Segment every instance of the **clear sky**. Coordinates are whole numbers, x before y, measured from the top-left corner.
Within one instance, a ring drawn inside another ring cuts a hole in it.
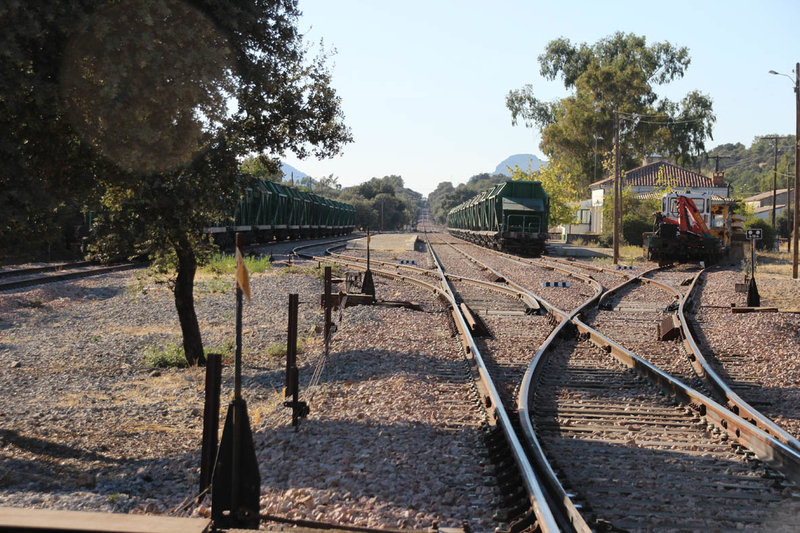
[[[649,43],[664,41],[689,48],[691,63],[683,78],[656,89],[660,95],[677,101],[694,89],[711,96],[717,120],[707,150],[724,143],[741,142],[748,146],[756,135],[795,133],[795,102],[792,79],[767,74],[772,69],[794,77],[793,70],[800,57],[800,3],[795,0],[594,1],[448,0],[299,0],[299,27],[308,42],[320,43],[337,51],[331,61],[333,84],[341,98],[346,122],[355,138],[338,157],[326,160],[298,159],[289,153],[283,160],[315,178],[333,174],[344,187],[392,174],[401,175],[407,187],[427,195],[441,182],[462,183],[477,173],[493,171],[498,163],[514,153],[532,153],[543,159],[538,129],[513,125],[504,101],[508,92],[530,82],[538,99],[551,100],[569,95],[560,80],[548,81],[540,76],[538,58],[549,41],[564,36],[574,43],[592,43],[617,31],[644,35]]]

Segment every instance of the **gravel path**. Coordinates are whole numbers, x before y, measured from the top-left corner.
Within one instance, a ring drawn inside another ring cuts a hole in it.
[[[243,394],[247,400],[262,477],[262,511],[287,518],[308,518],[360,526],[421,528],[469,523],[475,531],[492,531],[496,525],[490,517],[494,486],[486,481],[478,446],[485,416],[478,406],[457,339],[452,338],[440,302],[422,290],[375,278],[379,298],[419,301],[423,311],[379,307],[346,309],[342,314],[320,384],[313,391],[304,388],[322,352],[322,312],[318,304],[323,282],[301,269],[276,269],[251,277],[252,302],[245,304]],[[0,294],[0,398],[0,506],[141,513],[206,514],[208,504],[175,510],[197,493],[204,369],[153,369],[142,362],[147,347],[179,342],[180,334],[171,291],[146,276],[144,270],[109,275]],[[205,346],[224,354],[222,417],[231,394],[234,308],[230,279],[206,278],[196,283],[196,304]],[[283,408],[284,356],[271,356],[269,347],[286,343],[288,293],[300,293],[299,337],[306,349],[299,354],[302,399],[309,402],[311,414],[294,433],[289,409]]]

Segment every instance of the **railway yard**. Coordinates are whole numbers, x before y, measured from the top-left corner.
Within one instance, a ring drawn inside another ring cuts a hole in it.
[[[377,303],[335,309],[329,351],[325,351],[320,262],[335,266],[335,278],[366,269],[367,252],[361,247],[318,242],[290,257],[291,243],[250,251],[275,254],[275,266],[250,278],[252,297],[243,312],[243,382],[261,475],[261,528],[287,526],[423,530],[451,528],[468,531],[653,531],[796,531],[800,513],[800,292],[797,282],[764,282],[762,307],[777,306],[777,312],[732,312],[745,306],[747,295],[734,289],[744,276],[740,266],[705,268],[689,264],[660,268],[645,261],[623,270],[593,259],[519,258],[484,248],[432,231],[374,241],[369,256]],[[208,518],[211,498],[198,498],[205,368],[156,368],[145,363],[146,353],[181,340],[172,292],[140,268],[82,278],[0,290],[0,498],[0,506]],[[205,349],[223,354],[222,398],[232,392],[233,280],[207,275],[196,279],[195,296]],[[289,294],[299,294],[299,393],[311,410],[295,431],[284,403],[285,355]]]

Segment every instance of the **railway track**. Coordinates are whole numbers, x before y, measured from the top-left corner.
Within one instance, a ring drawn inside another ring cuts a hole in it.
[[[99,265],[95,263],[85,261],[80,262],[25,268],[17,268],[0,271],[0,291],[34,286],[49,283],[105,274],[112,272],[141,268],[146,263],[126,263],[114,265]]]
[[[365,329],[339,346],[343,354],[373,353],[404,355],[391,370],[381,362],[378,373],[386,372],[398,387],[408,388],[415,377],[422,377],[429,408],[408,413],[408,433],[423,437],[432,420],[446,419],[454,441],[441,458],[467,465],[476,455],[469,442],[458,439],[482,426],[481,457],[493,479],[495,523],[504,531],[755,529],[792,530],[797,507],[798,462],[790,446],[769,437],[767,426],[738,418],[729,399],[717,405],[705,396],[719,394],[705,379],[688,379],[703,366],[689,366],[693,352],[686,337],[656,342],[659,323],[690,305],[697,271],[620,271],[549,258],[521,259],[466,245],[445,236],[431,235],[431,258],[414,251],[418,265],[401,265],[393,254],[372,254],[371,267],[377,276],[408,282],[434,293],[451,308],[453,328],[462,334],[463,359],[457,352],[441,360],[422,356],[424,343],[449,339],[446,329],[418,334],[417,345],[402,346],[394,339],[372,335],[355,317],[388,320],[400,328],[420,327],[421,317],[362,309],[354,310],[348,328]],[[366,392],[371,362],[337,369],[333,382]],[[371,435],[369,423],[360,428],[392,450],[385,433],[396,431],[397,423],[387,424]],[[363,270],[365,258],[337,255],[324,260]],[[326,397],[337,414],[354,402],[352,393]],[[381,296],[401,293],[398,282],[379,282]],[[442,315],[436,299],[425,296],[425,313]],[[284,449],[282,435],[270,433],[270,449]],[[487,326],[482,335],[471,325],[470,315]],[[407,410],[402,402],[386,403],[385,409]],[[318,244],[312,255],[319,258],[330,243]],[[290,522],[296,525],[331,526],[321,521]],[[568,281],[570,286],[543,286],[553,281]],[[358,453],[358,464],[368,463],[367,454]],[[472,505],[487,504],[478,497]],[[417,455],[430,454],[423,446]]]
[[[532,395],[526,384],[519,403],[531,401],[522,411],[536,413],[529,418],[542,444],[533,443],[546,457],[549,452],[552,459],[542,470],[564,467],[560,475],[570,479],[570,487],[556,494],[568,497],[571,503],[563,510],[577,529],[613,527],[640,529],[681,526],[691,529],[710,526],[788,528],[790,514],[782,514],[787,507],[798,509],[792,497],[794,484],[756,460],[754,453],[737,444],[731,449],[727,419],[717,425],[698,415],[708,411],[677,402],[686,390],[672,398],[664,398],[664,375],[650,368],[659,386],[644,382],[638,372],[610,357],[611,346],[590,344],[585,330],[582,339],[572,340],[573,347],[556,347],[539,374],[540,388]],[[639,351],[651,345],[658,324],[689,291],[685,271],[652,272],[647,278],[674,291],[660,294],[654,283],[627,284],[615,291],[615,302],[605,301],[605,311],[593,310],[587,322],[594,322]],[[618,462],[625,465],[615,477],[606,475],[613,453],[606,453],[604,446],[615,451],[622,445],[636,449],[667,450],[668,464],[676,467],[663,473],[634,455]],[[664,354],[662,350],[649,350],[644,357],[704,389],[683,353]],[[695,503],[701,495],[707,505],[723,512],[708,514],[701,505],[681,522],[676,519],[674,505],[684,499]],[[602,443],[594,468],[607,471],[598,473],[585,466],[592,440]],[[697,488],[694,496],[683,489],[681,480],[697,470]],[[780,449],[795,461],[796,455],[762,433],[769,449]],[[636,508],[619,505],[620,496],[637,501]],[[641,479],[620,491],[619,479]],[[739,419],[734,435],[738,437],[748,422]],[[725,488],[720,492],[704,490],[705,486]],[[566,491],[578,489],[575,499]],[[742,506],[742,500],[753,502],[750,506]],[[601,481],[590,488],[590,480]],[[615,318],[601,315],[616,312]],[[625,302],[647,302],[632,305]]]
[[[497,481],[498,490],[495,517],[500,523],[500,530],[518,531],[530,527],[535,523],[550,524],[548,529],[557,528],[549,510],[508,411],[507,404],[512,406],[516,387],[525,370],[525,364],[509,365],[511,358],[501,356],[502,349],[495,346],[486,358],[482,354],[488,343],[478,344],[470,333],[470,327],[459,303],[464,303],[464,295],[453,287],[458,284],[460,290],[471,295],[482,291],[485,299],[488,290],[502,291],[507,299],[512,293],[517,301],[523,299],[516,291],[500,284],[458,276],[452,285],[447,279],[446,271],[448,267],[463,273],[478,273],[466,264],[463,257],[455,262],[453,255],[441,263],[437,257],[438,245],[428,245],[439,277],[434,278],[432,270],[378,261],[374,264],[384,268],[373,269],[375,274],[413,282],[435,291],[451,304],[454,327],[461,333],[464,350],[481,402],[487,413],[487,426],[485,442],[487,457],[493,465],[488,471]],[[542,325],[546,325],[546,318],[527,314],[523,312],[522,317],[516,316],[514,322],[506,322],[506,326],[512,325],[518,333],[520,317],[535,322],[525,330],[541,335]],[[350,267],[366,268],[364,259],[335,255],[332,260]],[[504,319],[494,317],[487,321],[496,329]],[[541,338],[523,340],[534,347]],[[496,338],[502,338],[495,332],[491,335]],[[433,282],[441,284],[438,288]]]
[[[493,317],[487,304],[480,315],[489,333],[472,341],[509,417],[508,423],[519,441],[526,434],[526,461],[534,470],[541,495],[527,494],[531,507],[522,506],[519,497],[505,500],[510,530],[533,525],[533,512],[547,506],[554,530],[631,529],[763,528],[788,530],[792,513],[798,511],[796,484],[773,466],[797,480],[800,455],[708,398],[709,388],[698,376],[680,336],[668,341],[656,342],[660,323],[677,311],[691,290],[695,273],[685,268],[634,273],[596,269],[588,274],[585,266],[546,259],[525,260],[475,247],[454,245],[452,239],[433,237],[430,242],[453,281],[453,301],[472,302],[471,310],[481,309],[474,285],[480,277],[490,291],[504,284],[519,292],[509,303],[518,305],[524,296],[536,297],[539,307],[549,310],[548,316],[532,315],[511,307]],[[430,276],[429,269],[417,269],[412,276]],[[556,287],[542,279],[562,278]]]
[[[798,509],[797,503],[783,495],[787,486],[776,472],[766,469],[751,453],[731,444],[725,435],[708,427],[702,417],[641,378],[638,374],[586,339],[570,339],[552,350],[540,377],[531,408],[534,429],[545,453],[566,490],[575,494],[572,500],[587,525],[593,529],[652,530],[699,530],[704,529],[733,530],[758,526],[771,530],[789,530],[794,527],[789,519]]]

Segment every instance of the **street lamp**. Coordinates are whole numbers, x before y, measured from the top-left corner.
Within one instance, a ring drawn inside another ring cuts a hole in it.
[[[795,172],[794,195],[793,226],[793,232],[792,236],[793,246],[793,279],[798,279],[798,203],[800,203],[800,165],[798,164],[800,161],[800,62],[797,62],[794,70],[795,76],[794,80],[789,76],[770,69],[769,74],[784,76],[793,81],[796,98],[796,124],[795,147]],[[789,191],[787,191],[787,200],[789,195]]]

